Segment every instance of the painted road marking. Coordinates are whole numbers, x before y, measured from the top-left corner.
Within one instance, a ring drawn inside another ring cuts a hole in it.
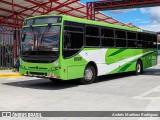
[[[142,99],[155,100],[160,99],[160,95],[159,97],[150,97],[148,96],[154,93],[160,93],[160,86],[158,86],[152,89],[137,96],[133,97],[135,99]]]
[[[159,102],[160,97],[156,97],[149,97],[149,95],[157,93],[156,94],[158,93],[159,95],[160,96],[160,86],[158,86],[152,89],[137,96],[133,97],[135,99],[141,99],[150,100],[150,101],[146,107],[143,111],[159,111],[159,105],[158,107],[156,103],[160,103]],[[137,120],[159,120],[159,118],[157,117],[151,117],[145,118],[147,117],[141,117]]]
[[[156,72],[153,74],[160,75],[160,72]]]

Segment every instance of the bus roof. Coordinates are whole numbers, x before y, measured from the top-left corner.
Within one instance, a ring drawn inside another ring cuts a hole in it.
[[[108,23],[104,22],[97,21],[84,19],[70,16],[64,15],[49,14],[47,15],[43,15],[31,17],[26,19],[27,20],[37,18],[43,17],[56,16],[61,16],[63,19],[64,20],[75,22],[83,23],[88,24],[94,25],[105,26],[113,28],[118,28],[119,29],[132,31],[141,32],[149,33],[154,34],[158,34],[155,32],[149,31],[140,29],[127,26],[124,26],[113,24]]]

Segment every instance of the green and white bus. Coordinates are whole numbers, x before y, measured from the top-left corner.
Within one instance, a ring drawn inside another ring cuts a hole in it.
[[[62,15],[43,15],[29,18],[25,20],[22,31],[21,51],[20,68],[20,74],[23,76],[32,76],[37,77],[48,78],[51,80],[59,79],[64,80],[78,79],[82,84],[90,84],[95,80],[97,76],[119,73],[133,71],[137,74],[142,74],[144,69],[153,66],[157,64],[157,34],[153,32],[144,31],[136,28],[126,27],[128,26],[122,26],[95,21],[78,18]]]

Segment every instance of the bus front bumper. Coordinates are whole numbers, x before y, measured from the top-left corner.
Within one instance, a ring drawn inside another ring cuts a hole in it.
[[[36,71],[28,69],[20,68],[20,75],[23,76],[33,77],[44,78],[53,78],[60,79],[61,78],[59,74],[59,71],[39,71],[41,70]]]

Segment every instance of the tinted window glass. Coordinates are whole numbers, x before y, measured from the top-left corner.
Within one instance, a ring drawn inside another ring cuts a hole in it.
[[[114,37],[114,30],[112,29],[102,28],[101,31],[101,36],[104,37]]]
[[[133,40],[128,40],[128,47],[131,48],[136,48],[137,46],[137,41]]]
[[[117,30],[115,32],[116,38],[126,38],[126,32],[125,31]]]
[[[102,43],[102,47],[114,47],[114,39],[112,38],[103,38],[101,39]]]
[[[99,36],[99,34],[100,32],[98,27],[90,26],[86,26],[86,35],[93,36]]]
[[[145,41],[146,39],[146,35],[143,33],[138,33],[138,40],[142,40]]]
[[[100,38],[92,37],[86,37],[86,46],[100,46]]]
[[[116,39],[116,47],[126,47],[126,40],[118,39]]]
[[[26,20],[24,23],[24,25],[28,25],[26,26],[33,25],[43,24],[56,23],[60,23],[62,19],[61,17],[41,17],[39,18],[35,18]]]
[[[84,40],[84,25],[82,24],[73,22],[65,21],[64,29],[63,44],[63,54],[64,58],[67,58],[75,55],[83,48]]]
[[[136,33],[128,32],[127,33],[127,39],[136,39]]]

